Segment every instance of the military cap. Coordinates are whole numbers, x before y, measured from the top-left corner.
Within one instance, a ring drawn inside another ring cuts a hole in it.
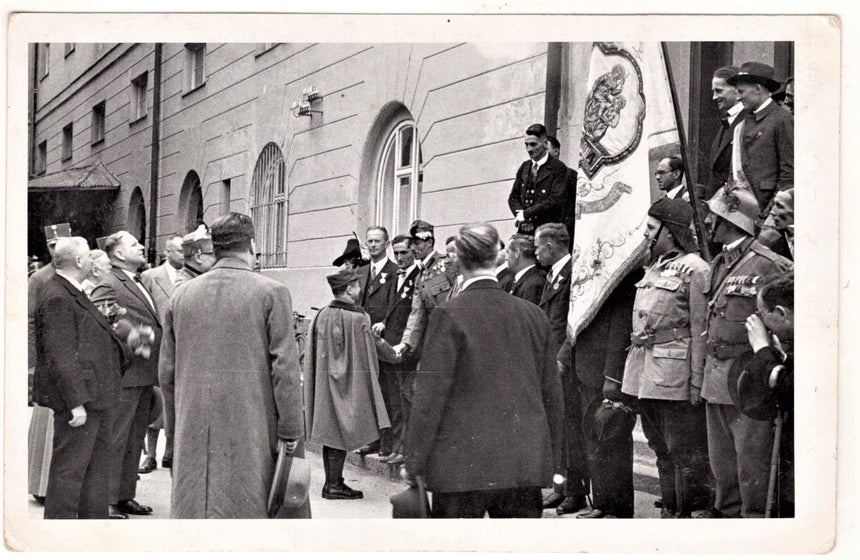
[[[777,401],[775,393],[768,386],[768,375],[755,375],[747,369],[755,354],[752,350],[748,350],[734,360],[728,374],[728,388],[730,397],[735,406],[745,415],[756,420],[763,421],[773,419],[777,413]]]
[[[624,404],[603,399],[602,395],[597,395],[586,408],[583,421],[583,430],[598,441],[603,442],[617,441],[633,430],[636,422],[636,415],[634,411]]]
[[[325,277],[327,281],[333,291],[337,291],[342,290],[346,287],[359,279],[359,274],[355,269],[349,268],[343,268],[334,273]]]
[[[774,79],[774,68],[763,63],[755,62],[746,62],[741,65],[738,74],[727,79],[729,85],[736,86],[740,83],[754,83],[761,84],[771,92],[777,91],[780,87],[780,82]]]
[[[52,244],[57,242],[59,238],[67,237],[71,237],[71,229],[69,223],[60,223],[62,224],[50,225],[44,227],[45,236],[48,244]]]
[[[210,233],[205,224],[201,224],[197,229],[192,232],[185,235],[182,240],[182,245],[183,253],[189,257],[198,251],[203,252],[210,252],[214,249]]]
[[[410,227],[410,236],[414,239],[425,241],[434,237],[434,226],[423,220],[415,220]]]

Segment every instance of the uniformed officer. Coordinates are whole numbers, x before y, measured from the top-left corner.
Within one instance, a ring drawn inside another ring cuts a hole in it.
[[[410,227],[411,245],[416,264],[421,270],[413,293],[412,308],[400,343],[393,348],[400,354],[406,352],[411,353],[416,357],[420,356],[420,351],[430,311],[437,305],[447,299],[449,292],[456,282],[456,272],[450,265],[448,258],[444,255],[435,251],[434,226],[422,220],[415,220]]]
[[[735,359],[750,348],[744,321],[756,311],[756,297],[760,279],[787,270],[792,263],[755,241],[755,220],[759,213],[759,207],[753,192],[727,183],[707,203],[710,210],[706,223],[712,242],[723,244],[723,251],[714,258],[708,289],[709,307],[707,337],[707,353],[701,397],[707,401],[706,410],[709,456],[712,470],[716,480],[715,515],[729,517],[763,517],[765,510],[770,458],[773,436],[771,422],[755,420],[744,415],[733,405],[728,388],[728,373]]]
[[[547,130],[543,124],[533,124],[526,129],[524,143],[530,159],[522,163],[517,172],[508,201],[510,209],[515,217],[515,223],[519,233],[533,234],[539,225],[554,222],[561,223],[564,219],[564,212],[568,199],[566,184],[568,170],[566,166],[548,152],[547,137]]]
[[[692,209],[687,201],[662,197],[649,208],[646,235],[649,240],[651,263],[646,267],[643,279],[638,283],[632,318],[631,346],[626,360],[622,391],[638,399],[643,430],[650,446],[656,453],[662,500],[661,518],[690,517],[692,511],[706,509],[709,505],[707,440],[704,409],[700,397],[706,348],[707,301],[705,295],[710,268],[697,254],[698,248],[691,231]]]

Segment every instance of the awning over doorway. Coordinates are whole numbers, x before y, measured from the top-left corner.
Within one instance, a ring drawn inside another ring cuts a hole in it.
[[[101,161],[96,161],[84,166],[73,167],[32,179],[28,183],[28,192],[32,193],[43,192],[53,192],[73,190],[82,191],[114,191],[120,189],[120,182]]]

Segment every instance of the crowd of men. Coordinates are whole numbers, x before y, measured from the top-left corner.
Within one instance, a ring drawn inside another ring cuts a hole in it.
[[[622,279],[584,330],[572,341],[568,330],[577,172],[558,160],[559,142],[537,123],[524,132],[528,159],[518,169],[508,200],[517,231],[505,244],[492,224],[466,224],[437,252],[434,226],[420,219],[392,239],[382,225],[366,229],[364,242],[351,238],[327,279],[333,298],[310,324],[302,374],[288,287],[256,272],[255,230],[248,215],[229,213],[183,237],[168,238],[163,265],[138,274],[145,264],[143,247],[128,231],[113,233],[94,251],[65,225],[45,228],[53,261],[30,276],[29,294],[34,413],[30,431],[30,493],[44,500],[46,518],[123,518],[152,512],[135,500],[137,476],[156,469],[157,436],[163,426],[167,441],[162,467],[172,468],[172,518],[265,518],[278,447],[301,457],[304,440],[323,446],[324,499],[361,499],[364,493],[346,485],[341,473],[350,451],[401,467],[405,480],[431,491],[433,517],[540,517],[547,508],[582,518],[633,517],[633,431],[637,416],[657,459],[662,517],[753,517],[793,515],[792,379],[793,375],[793,119],[771,96],[781,88],[768,65],[749,63],[715,71],[711,87],[724,124],[714,138],[708,182],[690,189],[683,183],[684,163],[680,155],[659,161],[655,175],[662,194],[643,217],[649,249],[642,265]],[[695,236],[694,208],[703,216],[707,240]],[[699,256],[704,243],[714,250],[711,263]]]

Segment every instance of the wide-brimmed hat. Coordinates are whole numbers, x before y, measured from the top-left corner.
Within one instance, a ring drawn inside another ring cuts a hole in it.
[[[393,495],[389,498],[393,508],[392,515],[393,518],[425,518],[429,517],[430,508],[424,482],[422,477],[416,477],[415,485],[409,487],[405,490],[397,494]]]
[[[359,241],[354,238],[349,238],[345,247],[343,254],[336,258],[332,263],[333,266],[341,266],[346,262],[355,259],[363,262],[363,257],[360,248]]]
[[[300,441],[296,449],[292,454],[287,454],[284,440],[278,440],[278,454],[273,481],[267,504],[267,513],[269,518],[275,518],[282,509],[294,510],[306,504],[309,498],[310,467],[305,457],[304,444]]]
[[[780,87],[780,82],[774,79],[774,70],[772,66],[757,62],[747,62],[741,65],[738,74],[727,79],[727,81],[731,86],[736,86],[740,83],[757,83],[762,85],[771,92],[777,91]]]
[[[734,360],[728,374],[728,389],[730,397],[735,406],[745,415],[756,420],[763,421],[770,420],[776,417],[777,411],[777,399],[775,393],[768,386],[768,372],[752,372],[747,368],[755,353],[750,349],[739,356]]]
[[[590,435],[596,441],[605,442],[616,441],[631,433],[636,423],[636,413],[628,411],[628,407],[622,407],[605,400],[602,395],[598,395],[587,405],[583,419],[583,429],[585,433]]]
[[[414,220],[410,227],[410,235],[413,239],[423,241],[434,238],[434,226],[425,221],[419,219],[419,220]]]

